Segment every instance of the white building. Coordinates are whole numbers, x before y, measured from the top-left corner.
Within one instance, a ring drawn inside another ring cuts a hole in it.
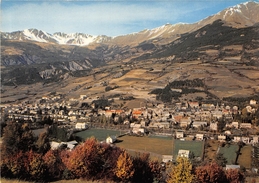
[[[84,130],[82,129],[87,129],[88,127],[86,123],[76,123],[76,124],[75,128],[77,129]]]
[[[106,143],[111,144],[115,142],[116,140],[116,136],[108,136],[106,139]]]
[[[188,150],[184,150],[180,149],[178,152],[178,157],[182,157],[189,158],[190,151]]]

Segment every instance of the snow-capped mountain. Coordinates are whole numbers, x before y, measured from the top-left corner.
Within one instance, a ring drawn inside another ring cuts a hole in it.
[[[251,26],[259,22],[259,3],[255,2],[246,2],[226,9],[214,15],[208,17],[198,22],[192,24],[188,24],[180,23],[172,25],[173,24],[166,24],[162,26],[152,29],[148,29],[135,33],[124,35],[120,35],[116,37],[100,36],[93,36],[88,34],[80,33],[76,33],[68,34],[59,32],[52,34],[39,30],[35,29],[27,29],[22,31],[18,31],[10,33],[1,33],[1,38],[4,39],[25,40],[54,43],[59,44],[74,45],[78,45],[83,46],[88,45],[92,43],[102,43],[120,45],[136,45],[142,42],[151,40],[158,43],[167,43],[179,38],[180,34],[189,33],[199,29],[208,24],[210,24],[219,19],[223,20],[226,25],[233,27],[239,28],[244,27]]]
[[[231,7],[219,12],[218,13],[206,18],[198,23],[207,24],[216,20],[220,19],[226,22],[226,25],[237,28],[248,27],[246,26],[251,26],[259,22],[259,3],[257,2],[247,2],[245,3],[239,4],[235,6]]]
[[[245,3],[239,4],[233,7],[228,8],[214,15],[208,17],[198,22],[192,24],[180,23],[172,25],[173,24],[166,24],[162,26],[152,29],[147,29],[137,33],[115,37],[112,41],[115,43],[127,42],[140,43],[147,40],[151,40],[158,41],[162,43],[164,42],[167,43],[174,40],[180,36],[181,34],[188,33],[192,32],[201,28],[206,25],[211,24],[215,21],[219,19],[225,22],[225,24],[232,27],[239,28],[251,26],[259,22],[259,3],[255,2],[247,2]]]
[[[94,42],[99,43],[109,40],[109,37],[105,36],[93,36],[88,34],[80,33],[74,33],[68,34],[59,32],[52,34],[50,34],[44,31],[35,29],[26,29],[22,31],[18,31],[10,33],[3,33],[2,32],[1,37],[5,39],[11,39],[23,41],[25,40],[41,42],[52,43],[62,44],[69,45],[77,45],[84,46]]]

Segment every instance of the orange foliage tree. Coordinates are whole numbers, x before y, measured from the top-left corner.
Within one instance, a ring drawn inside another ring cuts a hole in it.
[[[226,177],[229,183],[238,183],[243,181],[244,177],[244,175],[237,169],[230,169],[226,171]]]
[[[222,167],[217,164],[218,163],[213,162],[213,163],[206,165],[197,167],[195,171],[195,175],[196,175],[197,182],[202,183],[217,183],[226,182],[225,172],[224,171]]]
[[[62,163],[61,155],[61,151],[59,150],[50,150],[43,156],[43,160],[47,168],[48,180],[53,180],[62,178],[63,171],[65,170],[65,166],[63,162]]]
[[[31,151],[23,152],[21,151],[16,153],[11,156],[5,156],[1,161],[1,169],[5,172],[1,172],[1,176],[11,178],[17,178],[25,180],[34,180],[39,181],[37,180],[42,180],[45,178],[46,168],[42,159],[42,155],[37,153],[30,150]]]
[[[88,139],[83,143],[77,146],[67,157],[63,157],[63,159],[62,159],[68,170],[72,172],[76,178],[83,178],[87,179],[94,178],[94,174],[95,176],[99,171],[100,173],[101,166],[99,165],[103,164],[101,162],[100,154],[103,150],[101,146],[97,141],[95,138],[91,138],[89,139]]]
[[[130,180],[134,174],[134,170],[133,161],[130,155],[125,151],[123,151],[118,158],[117,163],[117,165],[115,169],[115,173],[118,178],[124,182],[126,182]]]

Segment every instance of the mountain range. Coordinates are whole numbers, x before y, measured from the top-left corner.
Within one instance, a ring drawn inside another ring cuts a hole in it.
[[[70,87],[69,91],[73,90],[73,95],[84,93],[84,86],[90,87],[93,93],[98,93],[108,86],[120,86],[112,91],[124,93],[129,90],[131,84],[130,92],[133,88],[145,88],[145,98],[152,89],[164,87],[167,83],[177,80],[192,80],[196,78],[202,78],[206,84],[206,91],[219,98],[234,96],[250,96],[259,93],[259,76],[258,72],[259,62],[259,2],[247,2],[224,10],[193,24],[180,23],[175,25],[167,24],[160,27],[135,33],[110,37],[103,35],[95,36],[82,33],[65,34],[60,32],[51,34],[42,30],[30,29],[8,33],[1,31],[1,69],[2,95],[7,91],[3,88],[27,86],[33,88],[32,84],[41,83],[45,86],[51,85],[53,90],[61,92],[60,85]],[[136,89],[131,92],[136,98],[144,94]],[[73,85],[77,80],[81,80],[80,87]],[[227,80],[236,81],[231,85],[227,85]],[[96,83],[103,83],[96,87]],[[5,94],[5,98],[10,95]],[[45,93],[49,92],[46,88]]]
[[[148,29],[139,32],[126,35],[121,35],[114,37],[110,37],[103,35],[95,36],[83,33],[72,33],[70,34],[59,32],[52,34],[46,32],[41,30],[33,29],[27,29],[22,31],[18,31],[9,33],[1,33],[1,39],[5,39],[25,41],[25,40],[41,42],[50,43],[62,44],[69,45],[76,45],[83,46],[95,43],[117,44],[121,44],[130,45],[134,43],[140,43],[144,41],[150,40],[163,39],[170,39],[167,41],[171,41],[175,39],[181,34],[194,31],[198,29],[219,19],[225,22],[229,26],[237,28],[241,28],[251,26],[259,22],[259,16],[258,11],[259,7],[258,3],[254,2],[248,2],[246,3],[240,4],[230,8],[228,8],[216,14],[206,18],[198,22],[191,24],[187,24],[181,23],[173,25],[171,24],[166,24],[160,27],[155,28],[150,30]]]

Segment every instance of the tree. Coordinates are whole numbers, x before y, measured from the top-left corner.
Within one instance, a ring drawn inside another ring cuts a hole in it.
[[[77,146],[68,156],[63,159],[62,160],[66,166],[68,170],[72,172],[76,178],[83,178],[87,179],[94,178],[96,174],[102,170],[102,163],[100,153],[102,153],[103,149],[102,148],[95,138],[92,138],[88,139],[83,143]]]
[[[133,160],[134,170],[135,170],[134,173],[132,180],[134,182],[143,182],[141,183],[148,182],[153,182],[153,177],[152,173],[151,168],[149,165],[150,158],[149,160],[150,154],[148,153],[144,153],[140,154],[140,153],[136,155]]]
[[[169,179],[166,181],[169,183],[177,183],[181,182],[184,183],[191,183],[193,181],[194,177],[194,175],[192,173],[192,165],[188,158],[180,157],[178,157],[177,160],[177,165],[172,168],[172,170],[169,174]]]
[[[24,152],[20,151],[15,153],[10,156],[3,157],[1,161],[1,170],[5,171],[1,172],[1,176],[9,178],[18,178],[24,180],[30,180],[30,181],[34,180],[38,181],[39,180],[43,180],[45,175],[46,171],[43,160],[41,155],[31,150],[30,151]]]
[[[36,145],[38,149],[38,152],[44,154],[45,154],[50,148],[49,140],[47,132],[44,132],[40,134],[37,140]]]
[[[149,162],[149,167],[152,174],[153,180],[153,182],[159,182],[161,181],[163,177],[162,178],[161,167],[160,162],[156,160],[152,160],[150,161]]]
[[[3,141],[1,151],[2,151],[2,155],[7,155],[7,156],[15,154],[19,152],[20,151],[24,152],[34,149],[34,138],[32,132],[29,128],[27,123],[25,123],[9,122],[5,128],[4,127],[3,137]]]
[[[197,167],[195,171],[195,175],[198,183],[217,183],[226,182],[225,173],[223,170],[223,168],[216,163],[214,161],[213,163],[202,166]]]
[[[216,163],[222,167],[225,167],[227,163],[227,159],[224,157],[222,153],[218,153],[216,156],[215,161],[216,159]]]
[[[44,153],[43,160],[47,168],[48,178],[50,181],[53,180],[62,178],[63,171],[65,170],[65,166],[63,162],[62,161],[61,156],[61,151],[59,150],[49,150],[45,155]]]
[[[118,158],[117,163],[117,165],[115,169],[115,173],[118,178],[124,182],[126,182],[130,180],[134,174],[134,172],[133,161],[128,153],[124,150],[120,155]]]
[[[107,180],[105,179],[112,180],[116,179],[116,175],[114,174],[114,170],[116,167],[118,158],[122,152],[122,149],[118,147],[114,146],[110,146],[109,144],[103,143],[101,144],[102,150],[100,155],[101,160],[100,163],[101,161],[100,167],[102,168],[100,172],[94,176],[98,179],[100,179]]]
[[[42,155],[32,151],[32,150],[25,152],[23,159],[23,167],[26,171],[26,173],[24,177],[25,180],[44,180],[45,176],[46,170],[43,159],[42,160]]]
[[[238,183],[243,181],[244,177],[244,175],[237,169],[230,169],[226,171],[226,177],[229,183]]]

